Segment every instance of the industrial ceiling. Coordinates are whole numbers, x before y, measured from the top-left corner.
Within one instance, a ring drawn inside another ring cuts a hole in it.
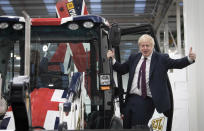
[[[89,12],[91,14],[99,15],[105,17],[111,23],[119,23],[120,26],[132,26],[149,23],[153,25],[156,31],[159,28],[167,14],[168,14],[168,19],[169,25],[172,30],[175,30],[176,24],[176,7],[175,0],[85,0],[86,5]],[[0,15],[13,15],[22,16],[22,12],[23,10],[27,12],[31,17],[52,17],[50,18],[56,17],[56,11],[55,7],[57,0],[0,0]],[[182,1],[181,0],[179,4],[182,8]]]

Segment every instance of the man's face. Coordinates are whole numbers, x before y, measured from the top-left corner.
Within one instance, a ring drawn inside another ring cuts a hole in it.
[[[153,51],[153,44],[151,42],[145,41],[147,42],[143,42],[139,43],[139,48],[143,56],[146,57],[150,56],[150,55]]]

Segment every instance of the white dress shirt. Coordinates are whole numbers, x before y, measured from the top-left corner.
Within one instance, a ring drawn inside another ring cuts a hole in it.
[[[141,86],[141,80],[140,83],[140,87],[138,90],[138,84],[137,84],[138,82],[139,72],[141,65],[144,60],[144,56],[142,56],[138,63],[136,67],[134,76],[133,81],[131,87],[130,94],[136,94],[141,96],[142,95]],[[146,77],[146,84],[147,92],[147,96],[152,97],[151,92],[149,86],[149,79],[150,65],[152,54],[151,55],[147,57],[146,64],[146,75],[145,73]]]

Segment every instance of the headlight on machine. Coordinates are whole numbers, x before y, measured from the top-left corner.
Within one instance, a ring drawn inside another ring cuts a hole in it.
[[[13,26],[14,31],[15,30],[19,30],[23,29],[23,24],[19,23],[15,23]]]
[[[79,27],[79,25],[75,23],[70,23],[68,26],[69,29],[72,30],[77,30]]]
[[[0,25],[0,29],[5,29],[9,26],[8,23],[4,22],[1,22]]]
[[[90,21],[87,21],[83,23],[83,25],[85,28],[89,28],[89,29],[93,27],[94,25],[94,23]]]
[[[100,85],[100,89],[103,90],[109,90],[110,88],[111,82],[110,78],[110,74],[100,74],[99,77]]]

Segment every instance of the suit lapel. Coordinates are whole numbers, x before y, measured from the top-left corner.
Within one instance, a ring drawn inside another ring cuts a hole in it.
[[[136,67],[138,63],[141,58],[142,54],[140,54],[142,53],[138,54],[133,64],[135,65],[133,66],[134,72],[132,73],[135,73]]]
[[[155,56],[157,56],[156,52],[153,52],[150,65],[150,79],[151,77],[151,76],[155,67],[155,66],[157,62],[157,57]]]
[[[133,64],[133,65],[129,73],[130,73],[130,78],[131,84],[135,73],[136,67],[142,55],[140,52],[137,56],[136,54],[136,56],[132,64]]]

